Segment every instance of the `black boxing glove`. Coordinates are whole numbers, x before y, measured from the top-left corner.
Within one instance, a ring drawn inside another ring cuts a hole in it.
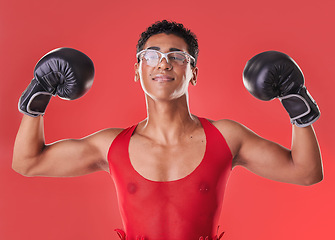
[[[259,54],[250,59],[245,66],[243,73],[243,81],[246,88],[253,96],[261,100],[267,101],[275,98],[279,98],[284,107],[289,114],[292,123],[300,127],[304,127],[313,124],[320,116],[320,112],[316,103],[309,93],[304,85],[304,77],[302,72],[298,65],[287,55],[283,53],[274,51],[268,51]]]
[[[82,96],[92,87],[94,76],[94,65],[90,58],[80,51],[70,48],[58,48],[48,53],[39,60],[35,67],[34,73],[34,77],[20,98],[18,106],[20,112],[33,117],[43,115],[48,104],[52,96],[58,95],[61,99],[73,100]]]

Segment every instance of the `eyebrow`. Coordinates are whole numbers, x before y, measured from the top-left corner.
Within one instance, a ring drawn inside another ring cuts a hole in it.
[[[158,47],[152,46],[154,47],[149,47],[146,49],[159,50],[160,50],[160,47]],[[183,51],[177,48],[170,48],[169,51],[179,51],[183,52]]]

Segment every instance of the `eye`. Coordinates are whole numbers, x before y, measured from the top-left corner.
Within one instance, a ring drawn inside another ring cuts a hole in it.
[[[159,56],[157,52],[153,51],[149,51],[145,52],[143,56],[147,61],[150,60],[154,60],[159,58]]]
[[[184,62],[186,59],[185,55],[182,53],[173,53],[169,54],[169,59],[171,60],[175,60],[180,62]]]

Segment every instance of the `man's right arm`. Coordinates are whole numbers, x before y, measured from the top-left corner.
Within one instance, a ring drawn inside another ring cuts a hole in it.
[[[59,48],[48,53],[41,58],[36,65],[34,71],[34,77],[31,82],[21,96],[19,102],[19,111],[25,114],[23,117],[15,142],[13,158],[13,169],[25,176],[55,176],[59,177],[72,176],[78,176],[101,170],[108,171],[107,153],[110,145],[113,140],[120,131],[120,129],[114,129],[104,130],[79,140],[71,140],[73,139],[59,141],[52,144],[45,144],[43,118],[46,108],[52,96],[56,95],[64,99],[73,100],[83,96],[90,88],[93,82],[94,74],[94,65],[90,58],[83,53],[77,50],[69,48]]]
[[[99,171],[109,171],[108,165],[107,156],[109,147],[113,140],[122,129],[109,129],[103,130],[81,139],[71,139],[63,140],[50,144],[45,144],[43,120],[43,116],[33,117],[24,115],[15,141],[12,166],[15,171],[25,176],[37,176],[66,177],[79,176]]]

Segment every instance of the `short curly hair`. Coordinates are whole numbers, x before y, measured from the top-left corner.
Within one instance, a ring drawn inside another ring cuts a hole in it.
[[[188,29],[183,26],[183,24],[174,22],[175,21],[161,20],[163,21],[158,21],[153,24],[150,26],[141,34],[136,47],[137,47],[137,52],[141,51],[149,38],[154,35],[161,33],[169,34],[173,34],[184,39],[184,40],[188,46],[188,50],[189,54],[193,56],[195,60],[195,62],[191,64],[194,68],[196,66],[198,55],[199,54],[198,41],[196,35]]]

